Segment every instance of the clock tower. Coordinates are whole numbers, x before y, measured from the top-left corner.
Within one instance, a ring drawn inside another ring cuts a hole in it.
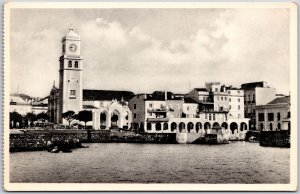
[[[73,111],[77,113],[82,110],[82,74],[83,66],[82,62],[83,60],[80,53],[80,36],[74,32],[74,28],[70,28],[68,33],[62,38],[62,55],[59,59],[60,64],[59,73],[59,123],[65,123],[65,122],[61,115],[65,112],[69,111]]]

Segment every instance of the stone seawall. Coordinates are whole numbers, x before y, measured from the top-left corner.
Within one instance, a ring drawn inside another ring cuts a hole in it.
[[[260,145],[263,146],[284,147],[290,147],[290,132],[288,131],[261,131],[260,140]]]
[[[38,150],[42,150],[46,149],[47,145],[47,141],[54,138],[65,139],[72,139],[77,138],[83,143],[109,143],[113,142],[126,143],[176,143],[176,134],[165,133],[163,134],[138,134],[131,132],[123,132],[104,130],[90,131],[88,132],[84,130],[65,130],[45,131],[39,130],[33,131],[33,130],[22,133],[14,134],[10,134],[10,151],[21,151]]]

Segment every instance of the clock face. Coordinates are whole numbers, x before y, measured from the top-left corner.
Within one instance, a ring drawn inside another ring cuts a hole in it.
[[[71,50],[69,51],[75,52],[77,48],[78,47],[74,44],[70,44],[69,49]]]

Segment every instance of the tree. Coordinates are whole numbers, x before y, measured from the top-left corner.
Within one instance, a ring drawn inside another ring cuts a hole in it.
[[[22,115],[21,115],[17,112],[11,112],[10,115],[10,123],[14,122],[13,123],[15,124],[12,124],[12,127],[16,127],[16,124],[18,121],[20,126],[22,123],[23,118]]]
[[[32,123],[37,120],[37,115],[33,113],[27,113],[25,117],[27,119],[28,119],[30,127],[31,125],[32,127]]]
[[[62,114],[62,117],[68,121],[69,122],[69,126],[70,126],[72,121],[74,120],[75,112],[70,110],[71,111],[68,111]]]
[[[37,120],[43,120],[41,121],[49,120],[49,115],[46,113],[42,112],[43,113],[39,113],[37,116]]]
[[[91,111],[83,110],[84,111],[80,111],[77,116],[77,118],[79,121],[83,121],[85,124],[85,129],[86,127],[86,123],[90,121],[92,121],[92,113]]]

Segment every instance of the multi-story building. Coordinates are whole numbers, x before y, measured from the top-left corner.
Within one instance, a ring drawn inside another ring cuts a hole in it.
[[[245,117],[250,119],[249,123],[250,125],[250,130],[257,130],[256,125],[256,106],[261,105],[263,105],[269,102],[274,99],[275,99],[276,95],[276,89],[274,88],[270,88],[265,81],[260,81],[262,82],[257,82],[245,83],[241,85],[241,89],[245,90],[244,91],[244,107]]]
[[[21,94],[11,94],[10,97],[10,112],[16,112],[23,116],[24,116],[28,113],[32,113],[36,114],[43,113],[47,113],[48,111],[48,101],[47,97],[43,98],[34,98],[27,95]]]
[[[135,131],[148,131],[146,132],[155,131],[169,130],[169,126],[165,123],[169,122],[170,118],[180,118],[183,113],[182,111],[184,102],[182,97],[176,97],[173,93],[169,92],[163,92],[157,91],[151,94],[138,94],[129,101],[129,107],[132,112],[133,116],[133,123],[132,125]]]
[[[249,119],[245,119],[243,115],[243,91],[237,89],[224,87],[224,98],[226,96],[227,104],[236,107],[231,109],[214,109],[214,104],[211,99],[214,99],[214,93],[210,92],[206,89],[195,88],[184,97],[179,97],[170,92],[155,92],[152,94],[139,94],[137,95],[129,101],[129,107],[132,111],[133,115],[133,125],[136,130],[144,131],[148,133],[166,133],[185,132],[183,131],[199,133],[202,130],[209,130],[215,127],[220,126],[225,129],[230,129],[233,134],[239,131],[247,130],[248,123]],[[232,97],[231,101],[228,100]]]
[[[291,107],[290,100],[290,96],[286,96],[284,97],[278,97],[264,105],[260,105],[256,106],[256,127],[258,130],[265,131],[289,130],[290,130],[290,105]]]

